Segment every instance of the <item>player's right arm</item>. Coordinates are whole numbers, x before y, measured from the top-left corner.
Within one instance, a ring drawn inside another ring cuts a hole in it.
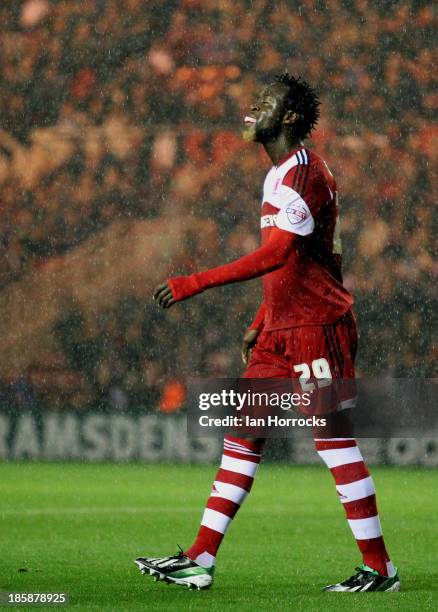
[[[318,193],[313,195],[312,200],[308,203],[303,197],[305,189],[295,185],[295,174],[285,176],[284,180],[288,179],[292,181],[293,188],[286,184],[280,185],[279,192],[274,205],[279,209],[275,217],[275,226],[270,229],[267,241],[259,248],[241,258],[221,266],[186,276],[180,276],[171,278],[156,288],[154,298],[160,307],[168,308],[178,301],[184,300],[213,287],[231,283],[249,280],[269,273],[282,267],[286,263],[293,248],[297,236],[308,236],[313,232],[315,225],[314,218],[318,213],[320,208],[328,198],[328,188],[323,176],[312,179],[312,192],[318,187]],[[305,180],[308,174],[304,174]]]
[[[167,282],[157,287],[154,294],[154,298],[161,307],[168,308],[176,302],[186,299],[207,289],[225,284],[243,281],[258,277],[280,268],[286,263],[296,238],[295,234],[274,227],[271,231],[268,241],[261,247],[237,260],[221,266],[187,276],[171,277]]]

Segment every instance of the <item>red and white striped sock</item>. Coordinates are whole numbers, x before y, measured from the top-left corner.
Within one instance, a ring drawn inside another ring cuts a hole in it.
[[[393,576],[395,571],[386,550],[377,509],[374,483],[365,464],[355,439],[351,438],[341,438],[319,439],[315,438],[315,445],[319,455],[330,470],[335,480],[337,492],[345,510],[347,519],[362,555],[364,564],[377,571],[382,575]]]
[[[194,543],[185,553],[190,558],[206,568],[214,565],[217,552],[228,527],[250,490],[261,458],[264,442],[250,442],[246,440],[226,435],[224,442],[224,451],[219,471],[217,473],[203,516],[198,534]]]

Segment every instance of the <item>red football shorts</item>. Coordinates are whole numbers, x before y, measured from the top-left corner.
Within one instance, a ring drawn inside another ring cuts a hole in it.
[[[356,401],[355,370],[354,364],[357,348],[357,332],[354,314],[350,310],[334,323],[320,326],[306,326],[270,331],[262,331],[252,352],[250,360],[243,377],[254,379],[294,379],[294,388],[302,392],[309,392],[312,402],[307,408],[301,407],[299,411],[308,415],[320,415],[353,407]]]

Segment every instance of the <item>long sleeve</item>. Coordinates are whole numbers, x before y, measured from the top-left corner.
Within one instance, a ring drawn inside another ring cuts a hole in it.
[[[283,266],[287,260],[295,240],[295,234],[277,228],[273,228],[266,244],[252,252],[230,263],[202,272],[186,276],[175,277],[168,280],[169,286],[176,301],[185,299],[212,287],[252,279],[273,271]]]

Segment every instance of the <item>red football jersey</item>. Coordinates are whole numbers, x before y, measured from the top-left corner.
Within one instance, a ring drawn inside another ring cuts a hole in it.
[[[351,307],[353,300],[349,292],[343,287],[341,271],[341,249],[336,184],[335,180],[323,159],[308,149],[300,148],[284,158],[268,172],[264,184],[261,214],[261,225],[262,245],[266,243],[274,226],[296,235],[296,239],[285,265],[263,276],[264,307],[264,331],[298,326],[333,323]]]
[[[308,325],[319,325],[333,323],[349,309],[353,301],[351,295],[342,285],[341,266],[341,256],[336,189],[336,183],[327,166],[320,157],[304,148],[300,148],[287,156],[271,169],[265,180],[261,214],[262,243],[261,247],[235,261],[198,273],[169,279],[168,284],[174,301],[182,300],[212,287],[263,276],[264,300],[251,327],[268,331]]]

